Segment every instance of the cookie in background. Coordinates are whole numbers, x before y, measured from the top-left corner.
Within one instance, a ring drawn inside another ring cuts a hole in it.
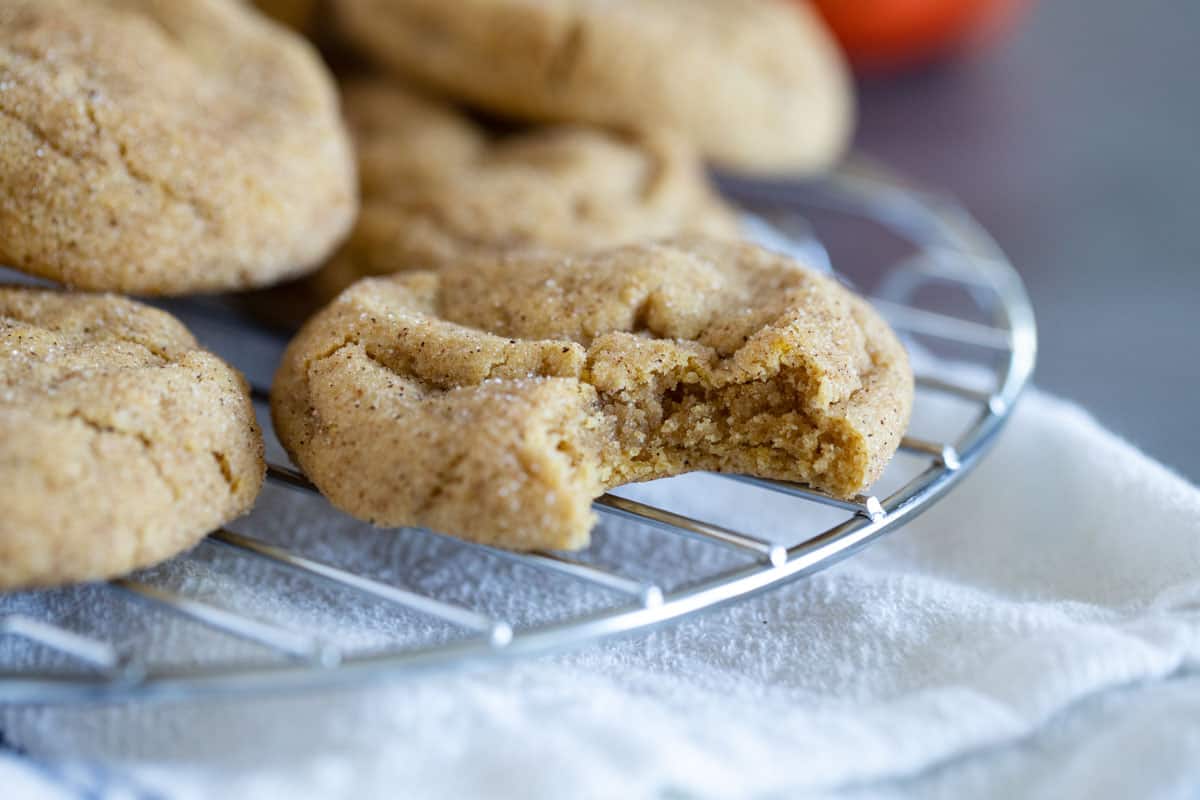
[[[591,2],[587,0],[331,0],[337,23],[348,43],[384,67],[462,101],[514,119],[577,122],[627,129],[674,129],[693,141],[705,156],[726,168],[747,172],[812,173],[830,168],[847,148],[854,124],[852,85],[844,59],[824,24],[808,4],[783,0],[643,0],[639,2]]]
[[[494,131],[452,106],[383,78],[358,78],[343,84],[343,104],[357,149],[362,196],[361,215],[348,241],[322,269],[294,284],[258,294],[251,300],[251,308],[273,322],[294,325],[360,278],[416,269],[434,269],[471,257],[516,249],[582,251],[691,233],[730,237],[737,236],[737,215],[715,193],[694,150],[682,138],[665,132],[624,134],[574,125],[562,125]]]
[[[361,58],[346,48],[336,29],[329,0],[242,0],[248,4],[252,4],[263,14],[307,38],[318,48],[328,64],[336,74],[344,70],[360,70],[366,65]]]
[[[71,286],[152,295],[171,295],[262,286],[304,273],[322,263],[351,227],[357,204],[353,154],[340,117],[333,80],[310,45],[236,0],[0,0],[0,57],[4,58],[6,91],[0,93],[0,264]]]

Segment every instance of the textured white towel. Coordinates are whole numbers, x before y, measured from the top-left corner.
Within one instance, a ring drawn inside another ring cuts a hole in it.
[[[9,741],[44,762],[104,763],[120,772],[123,790],[152,787],[183,797],[729,797],[802,795],[976,797],[1186,797],[1200,783],[1200,491],[1106,432],[1077,407],[1031,391],[992,454],[943,502],[894,536],[813,578],[657,632],[480,672],[436,675],[370,688],[178,705],[3,711],[0,726]],[[273,526],[290,540],[383,576],[423,559],[426,587],[470,601],[523,622],[584,606],[573,585],[479,558],[443,539],[412,541],[321,515],[318,504],[272,491],[246,529]],[[262,575],[231,560],[216,575],[202,561],[230,557],[214,551],[162,575],[246,608],[334,632],[340,643],[359,644],[446,635],[418,617],[400,619],[337,593],[315,593],[301,584],[287,602],[257,588]],[[788,538],[822,520],[797,517],[792,504],[746,503],[732,483],[703,476],[637,489],[657,500]],[[711,549],[615,527],[600,537],[600,555],[657,571],[711,567]],[[3,601],[2,609],[47,613],[84,629],[115,601],[101,589],[71,592],[48,610],[36,594]],[[190,659],[196,642],[153,614],[125,622],[132,637],[144,626],[158,626],[163,652]],[[497,573],[525,581],[545,598],[538,613],[509,607]],[[215,636],[202,642],[207,658],[234,651]],[[350,545],[323,551],[331,532]]]

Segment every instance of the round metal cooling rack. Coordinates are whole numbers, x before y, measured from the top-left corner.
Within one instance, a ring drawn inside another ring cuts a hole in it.
[[[147,660],[139,643],[80,631],[30,611],[38,602],[15,605],[0,596],[0,703],[42,703],[189,698],[210,692],[277,690],[396,677],[423,668],[477,665],[560,649],[673,621],[699,611],[732,602],[821,570],[908,522],[952,489],[983,455],[1006,420],[1033,370],[1036,346],[1035,322],[1021,280],[993,241],[958,205],[908,187],[877,169],[850,166],[815,185],[725,181],[726,194],[787,230],[787,220],[833,217],[843,229],[882,232],[908,243],[904,257],[881,264],[873,303],[917,351],[917,409],[925,402],[954,402],[970,407],[969,420],[959,435],[940,442],[906,436],[900,450],[916,465],[891,494],[842,500],[796,485],[724,475],[756,486],[755,491],[781,493],[797,504],[820,504],[837,510],[841,521],[790,546],[611,494],[597,500],[596,510],[737,554],[736,565],[713,574],[696,574],[672,589],[654,578],[628,577],[638,570],[596,566],[582,554],[487,552],[573,583],[575,592],[597,592],[610,599],[598,609],[547,624],[517,625],[426,590],[418,591],[309,558],[281,545],[225,529],[209,538],[240,555],[363,595],[396,614],[423,614],[459,630],[459,637],[428,646],[387,648],[366,653],[340,650],[324,643],[321,632],[300,631],[137,576],[100,585],[130,602],[148,603],[180,619],[262,646],[266,657],[234,663],[178,666]],[[976,318],[933,310],[917,301],[923,294],[955,291],[976,307]],[[946,378],[963,372],[938,369],[943,359],[968,359],[988,381],[976,385]],[[285,464],[271,464],[268,479],[307,493],[314,490],[303,476]],[[19,645],[70,665],[70,669],[35,667],[13,655]],[[205,313],[233,313],[210,303]],[[522,593],[521,582],[505,589]],[[536,595],[515,601],[538,603]],[[414,530],[412,536],[437,536]]]

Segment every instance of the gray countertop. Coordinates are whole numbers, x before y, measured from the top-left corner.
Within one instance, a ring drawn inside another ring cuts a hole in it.
[[[1165,0],[1042,0],[1011,38],[952,63],[907,77],[873,80],[862,86],[858,147],[924,184],[954,193],[996,237],[1023,274],[1038,312],[1041,344],[1037,384],[1081,403],[1110,427],[1194,481],[1200,480],[1200,155],[1200,3]]]

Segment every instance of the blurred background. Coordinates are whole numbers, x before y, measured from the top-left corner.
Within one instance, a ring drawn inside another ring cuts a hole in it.
[[[1009,31],[923,67],[878,72],[862,79],[858,147],[922,184],[953,193],[990,230],[1021,271],[1032,296],[1040,324],[1039,386],[1082,403],[1107,425],[1192,480],[1200,478],[1200,164],[1200,3],[1165,0],[1043,0],[1022,11]]]

